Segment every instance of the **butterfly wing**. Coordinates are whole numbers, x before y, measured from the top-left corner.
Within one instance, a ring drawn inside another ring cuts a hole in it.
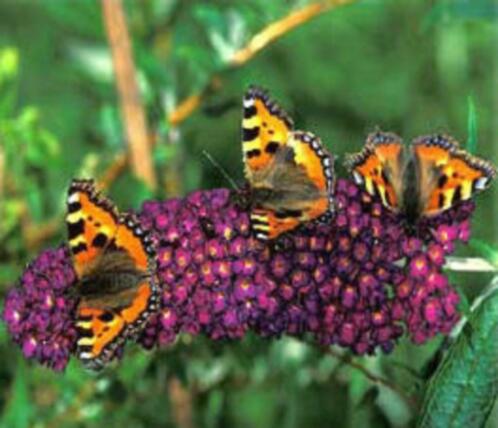
[[[296,131],[291,134],[286,146],[282,148],[277,152],[273,166],[267,173],[261,187],[254,187],[253,192],[253,209],[251,213],[251,222],[257,237],[264,240],[273,239],[284,233],[294,229],[304,222],[328,218],[333,209],[333,193],[334,181],[333,158],[326,150],[319,139],[310,133]]]
[[[67,220],[74,265],[79,281],[76,287],[80,298],[76,316],[76,324],[79,334],[76,353],[86,367],[98,370],[115,357],[116,352],[125,340],[139,331],[157,304],[158,289],[153,273],[155,254],[150,235],[141,228],[137,218],[129,214],[118,215],[112,203],[96,192],[91,181],[74,180],[71,186],[68,198],[68,213]]]
[[[94,263],[103,252],[105,248],[116,233],[118,214],[113,203],[95,190],[94,182],[90,180],[73,180],[68,192],[66,221],[68,232],[68,241],[73,257],[74,268],[79,278],[83,277],[85,273]]]
[[[458,142],[448,135],[430,135],[416,138],[412,144],[412,152],[415,160],[420,190],[421,214],[431,216],[450,208],[461,201],[469,200],[474,194],[487,188],[496,175],[496,168],[490,163],[479,158],[473,156],[458,147]]]
[[[257,180],[257,175],[266,169],[270,167],[275,158],[276,154],[281,147],[285,146],[293,127],[293,122],[285,111],[273,100],[268,95],[265,91],[257,87],[250,87],[243,99],[242,144],[243,158],[246,178],[250,184]]]
[[[402,203],[403,185],[403,178],[405,166],[403,146],[401,138],[393,133],[377,131],[369,135],[362,151],[356,154],[350,155],[346,158],[345,166],[351,172],[356,183],[364,188],[368,193],[381,199],[383,205],[395,211],[399,211]]]
[[[128,327],[127,334],[135,334],[140,330],[135,327],[140,327],[148,318],[150,312],[156,309],[159,289],[154,275],[156,254],[150,234],[142,229],[136,216],[129,214],[122,214],[120,220],[120,224],[117,230],[115,241],[116,248],[126,252],[133,260],[135,268],[141,273],[139,281],[135,289],[135,293],[132,302],[124,308],[118,307],[117,311],[124,320]]]

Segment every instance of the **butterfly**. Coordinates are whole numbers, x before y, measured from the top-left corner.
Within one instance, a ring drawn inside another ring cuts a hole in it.
[[[460,149],[457,141],[449,135],[437,134],[415,138],[409,147],[404,146],[400,137],[393,133],[377,131],[369,135],[362,152],[347,156],[345,165],[351,172],[356,183],[364,188],[369,194],[379,197],[383,205],[396,213],[402,213],[411,224],[421,217],[433,217],[463,201],[468,200],[477,193],[487,188],[496,175],[496,169],[491,163],[471,155],[464,150]]]
[[[68,231],[68,239],[77,281],[72,291],[79,299],[76,311],[76,326],[78,333],[76,355],[87,368],[98,370],[115,357],[117,352],[128,338],[133,337],[143,328],[151,313],[157,309],[159,289],[153,272],[155,264],[155,251],[151,235],[140,226],[138,219],[133,214],[119,213],[113,203],[96,190],[93,180],[73,180],[68,191],[66,220]]]
[[[260,88],[251,86],[243,97],[242,146],[245,178],[249,182],[251,199],[250,214],[251,224],[257,238],[263,240],[273,240],[282,234],[293,230],[302,224],[314,220],[326,221],[333,213],[334,159],[323,146],[319,138],[309,132],[293,131],[293,122],[287,113]]]

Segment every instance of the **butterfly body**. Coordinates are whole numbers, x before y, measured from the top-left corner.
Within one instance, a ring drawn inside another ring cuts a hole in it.
[[[126,253],[119,251],[108,251],[100,257],[97,263],[89,269],[88,269],[75,286],[77,296],[81,298],[80,304],[85,305],[98,306],[102,307],[106,297],[111,296],[114,303],[121,301],[123,305],[130,304],[130,291],[135,289],[148,276],[136,268],[132,260]]]
[[[412,224],[422,217],[432,217],[472,197],[477,193],[487,188],[496,175],[495,167],[488,162],[473,156],[459,148],[457,141],[447,135],[430,135],[417,138],[408,146],[403,145],[401,138],[395,134],[378,131],[369,135],[362,151],[347,158],[346,167],[352,172],[355,182],[372,195],[378,196],[386,207],[406,218]]]
[[[76,353],[86,367],[98,370],[115,357],[118,350],[125,341],[140,332],[152,311],[156,310],[158,303],[158,288],[154,275],[155,253],[150,235],[140,227],[138,219],[130,214],[119,214],[113,204],[96,191],[93,182],[89,180],[73,180],[69,190],[67,219],[69,243],[78,280],[71,291],[79,299],[76,311],[76,324],[79,335]]]
[[[287,113],[272,100],[260,88],[250,87],[243,100],[242,144],[246,178],[250,186],[251,202],[250,213],[252,225],[257,237],[262,240],[273,239],[286,232],[292,231],[303,223],[313,220],[326,219],[333,211],[333,200],[332,196],[334,183],[333,158],[326,150],[319,139],[311,133],[293,130],[293,123]]]

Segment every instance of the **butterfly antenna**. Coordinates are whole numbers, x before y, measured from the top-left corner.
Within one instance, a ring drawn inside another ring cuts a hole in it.
[[[202,150],[202,154],[209,160],[214,167],[220,171],[223,176],[230,184],[233,189],[239,191],[240,189],[236,182],[233,179],[227,172],[206,150]]]

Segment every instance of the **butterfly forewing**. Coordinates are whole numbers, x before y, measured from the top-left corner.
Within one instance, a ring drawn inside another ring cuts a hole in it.
[[[452,137],[445,135],[431,135],[417,138],[413,143],[412,148],[418,170],[418,180],[420,191],[421,213],[430,216],[435,215],[463,201],[470,199],[474,194],[487,188],[496,174],[496,170],[490,163],[471,155],[465,151],[458,148],[458,144]]]
[[[271,99],[265,91],[260,88],[255,87],[251,87],[244,96],[243,103],[242,138],[242,147],[246,178],[251,181],[253,174],[269,167],[273,161],[278,150],[286,144],[293,127],[292,121],[288,115],[276,102]]]
[[[379,197],[385,206],[395,211],[398,211],[403,195],[403,177],[405,173],[405,159],[403,146],[401,138],[393,133],[377,131],[368,135],[366,143],[363,149],[360,153],[348,156],[345,163],[346,167],[350,170],[356,183],[364,188],[369,194]]]
[[[85,270],[88,270],[95,261],[102,253],[114,236],[117,228],[117,211],[112,203],[108,199],[97,193],[91,180],[73,180],[68,192],[66,221],[68,232],[68,241],[73,257],[75,271],[80,279],[84,274]]]

